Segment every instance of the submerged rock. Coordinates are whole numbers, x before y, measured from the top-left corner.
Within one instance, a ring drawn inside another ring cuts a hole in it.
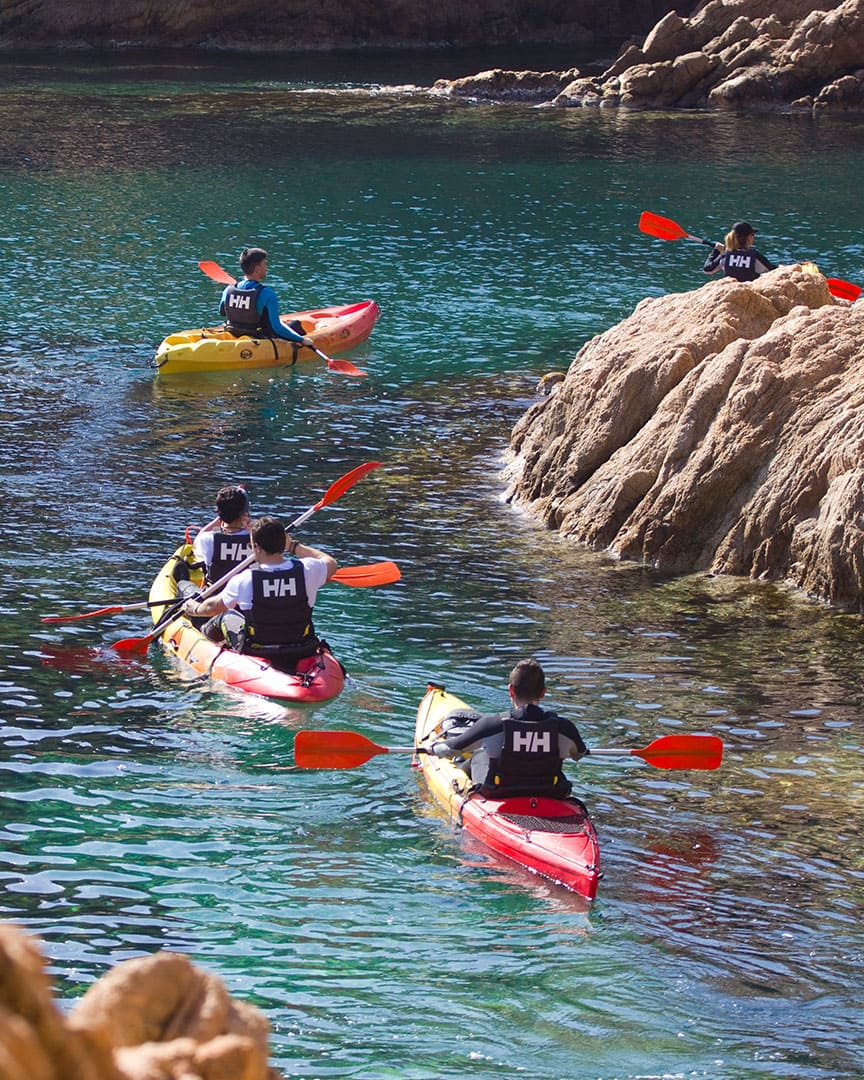
[[[822,275],[807,267],[787,265],[745,285],[727,278],[687,293],[643,300],[628,319],[587,343],[575,357],[564,380],[528,410],[512,431],[507,497],[561,533],[587,545],[673,572],[707,571],[789,582],[810,594],[848,609],[864,611],[864,371],[859,360],[864,321],[864,304],[834,300]]]
[[[0,1075],[6,1080],[225,1080],[279,1080],[279,1074],[268,1067],[268,1023],[259,1009],[230,997],[220,979],[197,968],[183,955],[164,952],[123,962],[93,985],[65,1018],[56,1006],[36,941],[12,925],[0,925]]]

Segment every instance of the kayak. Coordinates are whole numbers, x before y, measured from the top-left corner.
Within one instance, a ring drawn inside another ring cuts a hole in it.
[[[156,351],[154,362],[158,374],[168,374],[293,365],[299,360],[315,359],[317,355],[312,349],[302,346],[297,348],[289,341],[281,339],[237,337],[222,327],[214,327],[182,331],[170,335],[163,340]],[[304,334],[313,340],[317,349],[327,355],[347,351],[369,338],[380,310],[375,301],[368,300],[348,305],[330,307],[279,316],[285,325],[297,319],[302,323]]]
[[[589,899],[595,898],[601,873],[599,847],[594,827],[585,805],[578,798],[557,799],[527,796],[492,798],[471,791],[471,777],[450,758],[420,751],[417,758],[430,793],[457,823],[498,853],[542,876],[548,878]],[[465,703],[439,686],[430,684],[417,712],[415,748],[425,752],[442,733],[442,720],[453,710],[470,710]]]
[[[178,611],[159,634],[160,642],[167,653],[177,658],[201,675],[249,693],[296,703],[322,702],[336,697],[343,689],[345,676],[343,667],[325,644],[316,655],[297,661],[295,674],[281,671],[264,658],[236,652],[206,637],[187,616]],[[179,581],[188,579],[198,588],[203,587],[203,575],[190,543],[186,542],[168,559],[153,581],[149,596],[153,621],[156,626],[180,596]]]

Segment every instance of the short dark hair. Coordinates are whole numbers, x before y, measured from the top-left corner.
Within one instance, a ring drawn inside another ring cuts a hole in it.
[[[247,247],[240,253],[239,262],[241,268],[245,274],[256,267],[260,263],[264,261],[268,258],[267,252],[263,249],[258,247]]]
[[[258,545],[268,554],[277,554],[284,551],[287,543],[287,535],[285,527],[278,519],[269,516],[265,516],[255,520],[252,524],[250,532],[252,543]]]
[[[246,491],[240,486],[224,486],[217,492],[215,502],[216,510],[219,517],[224,522],[231,523],[249,510],[249,500]]]
[[[530,658],[518,662],[511,671],[509,678],[509,684],[517,698],[524,701],[531,701],[538,700],[543,694],[546,688],[545,675],[541,666],[536,659]]]

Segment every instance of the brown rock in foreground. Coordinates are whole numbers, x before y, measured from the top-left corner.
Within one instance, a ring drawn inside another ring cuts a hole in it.
[[[66,1019],[55,1005],[36,941],[12,925],[0,925],[0,1076],[5,1080],[227,1080],[279,1080],[278,1074],[267,1066],[268,1026],[265,1017],[251,1005],[231,999],[220,979],[195,968],[185,956],[164,952],[121,963],[91,987]]]
[[[673,572],[707,571],[789,582],[813,596],[852,610],[864,611],[864,367],[860,342],[864,336],[864,304],[834,300],[822,276],[797,267],[782,267],[747,285],[725,278],[691,292],[642,301],[628,319],[587,343],[574,359],[563,382],[529,409],[512,431],[508,497],[552,528],[589,546]]]

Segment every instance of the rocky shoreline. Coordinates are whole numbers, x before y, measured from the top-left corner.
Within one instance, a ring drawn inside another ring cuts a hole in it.
[[[629,318],[585,344],[563,378],[551,378],[551,392],[531,407],[511,432],[508,499],[555,530],[591,547],[675,573],[701,571],[786,582],[812,596],[848,610],[864,612],[864,465],[864,377],[857,362],[864,323],[864,304],[835,299],[815,266],[783,266],[746,285],[727,277],[690,292],[642,300]]]
[[[688,19],[670,11],[655,25],[641,45],[629,44],[603,73],[488,71],[456,80],[439,80],[432,89],[435,94],[466,100],[516,100],[557,107],[634,108],[782,109],[847,111],[864,109],[864,0],[774,0],[710,0]]]

